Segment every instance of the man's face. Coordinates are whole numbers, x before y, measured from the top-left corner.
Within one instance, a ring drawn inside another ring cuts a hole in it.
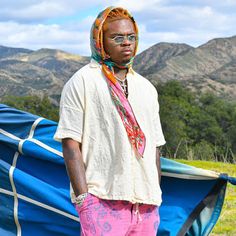
[[[123,43],[117,42],[120,39],[116,40],[118,36],[129,36],[131,35],[130,40],[134,35],[136,36],[134,25],[132,21],[128,19],[119,19],[108,23],[108,26],[104,33],[103,37],[104,49],[107,54],[111,57],[112,61],[119,65],[121,65],[129,62],[130,59],[134,56],[134,52],[136,43],[136,41],[129,40],[125,37]]]

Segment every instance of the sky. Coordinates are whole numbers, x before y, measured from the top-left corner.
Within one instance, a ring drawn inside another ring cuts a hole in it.
[[[155,44],[160,42],[183,43],[196,47],[214,38],[236,36],[236,0],[131,0],[117,0],[113,1],[91,0],[8,0],[0,0],[0,45],[12,47],[18,47],[36,50],[43,48],[50,48],[63,50],[68,52],[85,56],[90,56],[90,41],[89,43],[91,25],[99,12],[108,6],[119,6],[124,7],[130,11],[139,26],[139,53]]]

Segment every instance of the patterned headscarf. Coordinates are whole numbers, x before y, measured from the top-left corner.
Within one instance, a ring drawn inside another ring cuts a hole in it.
[[[113,67],[116,66],[120,68],[124,68],[131,69],[134,57],[130,59],[128,63],[122,65],[118,65],[114,62],[111,59],[106,53],[103,46],[103,26],[109,14],[111,14],[117,9],[124,12],[124,18],[129,19],[133,22],[136,34],[138,36],[138,29],[136,23],[133,18],[128,11],[122,8],[108,7],[98,15],[91,29],[91,33],[90,42],[92,54],[92,58],[102,65],[102,70],[107,80],[107,81],[111,96],[121,118],[127,133],[129,139],[134,149],[139,156],[143,157],[146,142],[146,138],[137,121],[134,114],[131,106],[122,89],[120,83],[116,79],[114,75],[114,71]],[[134,56],[136,54],[137,48],[137,41],[136,43]]]

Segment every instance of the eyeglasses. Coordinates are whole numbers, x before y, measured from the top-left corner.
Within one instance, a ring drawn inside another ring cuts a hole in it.
[[[137,36],[134,34],[130,34],[132,35],[118,35],[112,38],[111,39],[117,44],[123,44],[126,38],[129,42],[133,43],[137,40]]]

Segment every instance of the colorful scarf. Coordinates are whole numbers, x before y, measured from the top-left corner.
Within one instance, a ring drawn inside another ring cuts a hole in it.
[[[145,136],[138,123],[132,110],[132,108],[122,89],[120,83],[115,79],[113,67],[117,66],[109,57],[105,52],[103,46],[103,38],[102,28],[104,23],[106,19],[109,14],[115,7],[108,7],[103,11],[99,14],[94,23],[91,30],[91,35],[90,42],[91,44],[92,58],[102,65],[102,70],[107,80],[107,81],[111,96],[119,114],[121,118],[127,133],[129,140],[137,154],[142,157],[144,152],[146,141]],[[119,64],[118,68],[126,68],[130,69],[132,65],[134,57],[129,60],[129,62],[121,66]],[[129,18],[133,21],[136,33],[138,34],[137,26],[132,16],[129,13]],[[137,50],[137,43],[136,41],[135,55]]]

